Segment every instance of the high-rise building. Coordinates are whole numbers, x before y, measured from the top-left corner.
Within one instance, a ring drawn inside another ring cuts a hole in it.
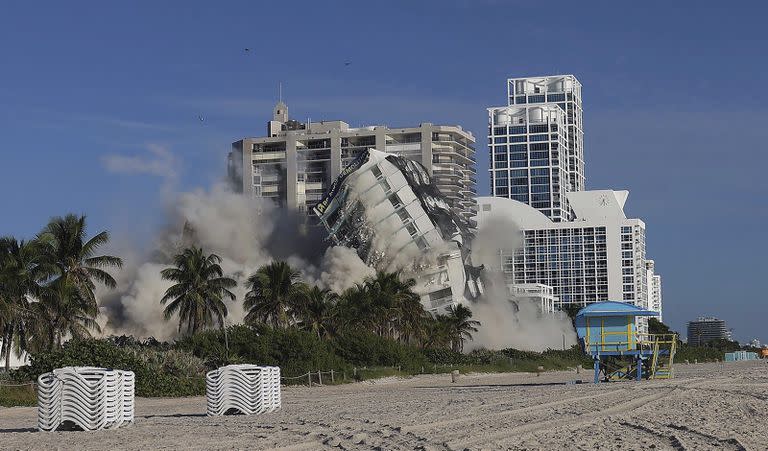
[[[550,76],[515,78],[507,80],[508,105],[530,105],[555,103],[566,112],[566,118],[568,126],[568,163],[569,179],[572,191],[586,190],[583,149],[584,134],[583,129],[582,86],[578,79],[573,75]]]
[[[491,152],[490,165],[492,195],[517,200],[532,206],[556,222],[572,219],[572,213],[568,206],[566,193],[585,190],[581,87],[580,82],[572,75],[553,76],[507,79],[507,106],[489,108],[489,144]]]
[[[276,105],[265,137],[245,138],[233,143],[229,158],[229,170],[230,178],[237,190],[251,196],[268,198],[285,207],[305,211],[311,214],[311,209],[324,195],[345,166],[363,150],[373,148],[417,161],[426,167],[435,184],[444,195],[453,210],[469,221],[476,215],[476,180],[474,136],[459,126],[446,126],[423,123],[416,127],[394,128],[379,126],[354,128],[344,121],[324,121],[303,123],[289,118],[287,105],[281,102]]]
[[[731,339],[731,334],[726,325],[725,321],[714,317],[699,317],[697,320],[688,322],[687,327],[687,341],[690,346],[701,346],[713,340],[722,339]]]
[[[621,300],[645,309],[650,308],[647,280],[647,265],[645,243],[645,223],[639,219],[628,219],[623,210],[628,195],[627,191],[600,190],[568,193],[568,199],[574,211],[575,221],[555,222],[530,206],[518,201],[497,197],[479,197],[478,229],[495,218],[512,221],[522,230],[522,246],[517,249],[502,249],[499,253],[499,266],[506,276],[508,284],[544,284],[552,287],[556,308],[560,310],[569,305],[584,306],[590,303],[612,300]]]

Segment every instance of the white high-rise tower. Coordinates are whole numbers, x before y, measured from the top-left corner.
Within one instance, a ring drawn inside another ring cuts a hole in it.
[[[507,106],[489,108],[489,144],[491,148],[491,185],[492,195],[521,201],[539,210],[554,221],[570,220],[573,216],[564,193],[585,190],[583,142],[581,84],[573,74],[507,79]]]

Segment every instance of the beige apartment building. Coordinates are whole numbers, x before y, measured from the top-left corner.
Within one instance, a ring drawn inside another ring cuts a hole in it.
[[[458,126],[446,126],[423,123],[416,127],[390,128],[382,125],[355,128],[342,121],[301,122],[289,119],[287,106],[280,101],[274,108],[272,120],[267,124],[267,136],[247,138],[234,142],[229,157],[229,177],[238,191],[251,196],[271,199],[279,205],[311,214],[312,208],[330,187],[345,165],[354,159],[361,150],[371,148],[409,158],[423,164],[453,210],[474,224],[472,217],[477,216],[475,141],[474,135]]]

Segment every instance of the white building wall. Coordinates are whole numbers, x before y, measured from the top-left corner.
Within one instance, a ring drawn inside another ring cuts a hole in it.
[[[605,190],[581,192],[569,197],[578,217],[572,222],[553,222],[528,205],[509,199],[494,197],[479,197],[478,233],[482,233],[483,224],[495,217],[509,220],[523,231],[523,249],[501,251],[500,258],[509,284],[544,284],[552,286],[557,299],[556,306],[559,309],[566,305],[585,305],[590,303],[611,300],[630,302],[642,308],[649,308],[647,281],[645,246],[645,225],[641,219],[627,219],[622,211],[627,193]]]

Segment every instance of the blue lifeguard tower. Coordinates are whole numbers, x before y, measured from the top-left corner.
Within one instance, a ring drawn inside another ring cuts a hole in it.
[[[639,333],[636,329],[636,318],[658,316],[657,312],[646,310],[624,302],[607,301],[590,304],[578,311],[575,321],[578,338],[583,350],[594,359],[594,382],[599,383],[603,374],[603,380],[652,379],[662,379],[674,377],[672,369],[677,339],[676,334],[653,334]]]

